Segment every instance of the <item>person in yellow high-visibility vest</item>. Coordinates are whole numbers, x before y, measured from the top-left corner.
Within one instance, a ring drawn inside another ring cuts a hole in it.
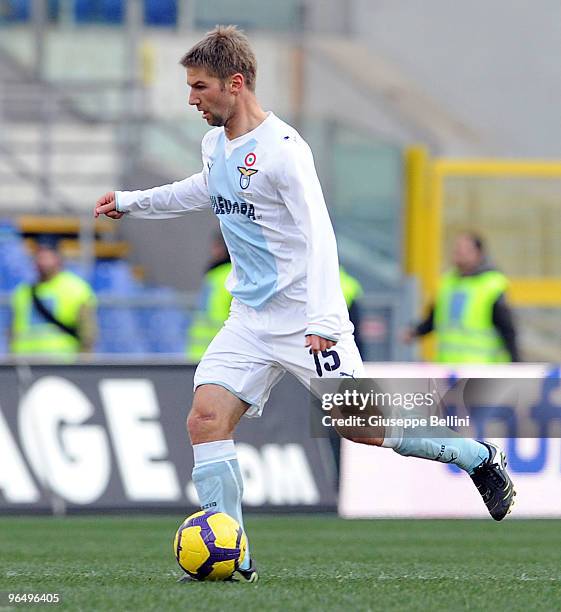
[[[506,300],[507,277],[489,264],[482,239],[474,233],[462,233],[456,239],[453,252],[454,268],[443,276],[435,302],[424,320],[404,333],[404,340],[408,341],[434,331],[437,335],[437,351],[436,360],[443,363],[496,363],[520,360],[512,314]]]
[[[359,281],[353,277],[340,265],[339,269],[341,286],[347,307],[349,311],[349,317],[354,326],[354,333],[355,343],[361,355],[364,356],[362,341],[360,330],[361,314],[357,300],[363,295],[363,288]]]
[[[199,298],[199,306],[194,316],[193,322],[189,328],[186,355],[192,362],[199,362],[204,354],[209,344],[221,328],[228,317],[232,298],[225,286],[226,280],[231,271],[232,267],[228,251],[221,234],[217,232],[214,236],[211,246],[211,261],[203,279],[203,284]]]
[[[96,303],[95,295],[89,284],[75,274],[62,269],[62,261],[54,241],[45,240],[39,243],[35,256],[35,262],[38,278],[36,284],[20,283],[12,293],[11,303],[10,350],[13,354],[65,356],[92,351],[96,335],[95,309]]]

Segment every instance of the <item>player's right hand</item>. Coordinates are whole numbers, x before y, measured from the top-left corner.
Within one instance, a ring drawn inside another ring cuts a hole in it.
[[[320,336],[312,334],[305,335],[305,347],[309,347],[311,352],[315,354],[319,353],[328,349],[336,345],[336,341],[329,340]]]
[[[101,215],[104,215],[112,219],[119,219],[125,214],[116,210],[116,200],[114,191],[110,191],[105,194],[97,200],[94,210],[94,217],[97,218]]]

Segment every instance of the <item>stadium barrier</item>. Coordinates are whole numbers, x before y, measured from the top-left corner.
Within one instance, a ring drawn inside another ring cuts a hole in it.
[[[392,517],[439,518],[489,517],[487,511],[471,480],[455,466],[402,456],[390,451],[344,441],[341,450],[339,513],[346,518]],[[376,379],[389,378],[411,379],[415,378],[460,380],[464,378],[533,379],[536,384],[536,407],[548,410],[547,437],[498,439],[490,432],[504,432],[507,426],[506,422],[490,422],[482,437],[495,441],[506,451],[510,473],[517,491],[516,502],[512,513],[512,517],[561,517],[561,430],[558,423],[561,418],[561,381],[559,367],[533,364],[511,364],[499,366],[466,366],[456,367],[428,364],[367,364],[366,376]],[[498,395],[487,400],[485,408],[499,406],[503,412],[508,412],[510,419],[508,426],[518,432],[522,421],[520,406],[505,405],[505,398]],[[533,415],[533,405],[521,408]]]
[[[193,366],[172,362],[150,365],[140,361],[136,364],[108,363],[69,366],[16,364],[0,366],[0,513],[47,512],[59,513],[85,511],[166,510],[187,513],[199,505],[191,480],[192,458],[185,428],[186,411],[192,400]],[[287,376],[274,390],[261,419],[243,419],[237,434],[237,449],[244,480],[244,503],[247,510],[270,511],[336,511],[336,468],[329,440],[309,438],[309,401],[305,389]]]
[[[185,414],[192,398],[193,366],[167,360],[149,365],[143,359],[136,362],[129,360],[76,366],[19,364],[0,365],[0,513],[63,513],[143,510],[189,512],[198,506],[191,478],[192,459],[185,432]],[[330,440],[310,436],[310,401],[304,388],[287,376],[273,391],[262,419],[243,419],[237,435],[237,447],[245,483],[244,502],[247,511],[335,511],[347,518],[382,517],[484,517],[488,515],[471,481],[455,467],[397,455],[389,450],[348,443],[342,445],[340,489],[337,497],[336,472]],[[449,378],[532,378],[553,412],[547,437],[496,440],[506,449],[511,472],[518,494],[513,516],[561,516],[560,430],[561,410],[559,369],[551,366],[527,364],[452,368],[433,364],[366,364],[366,376],[376,379]]]

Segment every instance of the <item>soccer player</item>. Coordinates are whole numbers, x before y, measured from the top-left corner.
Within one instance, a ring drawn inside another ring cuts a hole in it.
[[[190,104],[196,107],[212,128],[202,140],[202,171],[182,181],[142,191],[109,192],[96,201],[95,214],[117,219],[126,214],[143,218],[170,218],[211,206],[218,218],[234,267],[226,285],[233,296],[230,316],[205,353],[195,373],[193,404],[186,423],[194,453],[193,479],[203,508],[224,511],[243,524],[241,505],[243,485],[233,440],[234,431],[242,415],[260,416],[272,388],[288,370],[309,388],[311,377],[363,376],[363,366],[355,343],[340,283],[336,240],[308,145],[293,128],[260,106],[255,95],[256,61],[246,36],[233,26],[218,26],[185,54],[180,63],[186,68]],[[390,435],[366,441],[372,444],[391,447],[401,454],[455,463],[480,480],[486,504],[499,521],[510,508],[513,488],[504,468],[504,457],[496,447],[464,439],[404,439],[397,430]],[[244,579],[253,582],[259,577],[248,553],[239,571]]]

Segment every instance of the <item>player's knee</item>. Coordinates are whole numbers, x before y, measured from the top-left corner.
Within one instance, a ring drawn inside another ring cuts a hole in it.
[[[215,438],[220,432],[220,421],[215,410],[209,409],[197,409],[193,408],[189,414],[187,420],[187,430],[191,440],[194,443],[199,443],[221,438]]]
[[[194,404],[187,418],[187,430],[192,443],[194,444],[221,440],[229,437],[231,433],[229,425],[227,421],[216,408]]]

